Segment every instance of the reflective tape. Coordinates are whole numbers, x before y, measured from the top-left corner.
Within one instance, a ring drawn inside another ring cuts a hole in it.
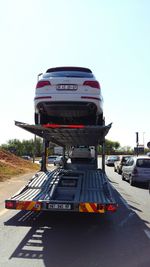
[[[32,201],[20,201],[16,203],[16,209],[19,210],[25,210],[40,211],[41,209],[41,204],[40,202]]]
[[[96,203],[80,203],[79,206],[79,212],[83,212],[96,213],[103,213],[105,212],[104,205],[102,205],[102,206],[99,210],[98,208],[98,204]]]

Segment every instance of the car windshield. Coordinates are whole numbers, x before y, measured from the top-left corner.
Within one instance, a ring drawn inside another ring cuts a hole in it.
[[[127,160],[131,157],[126,156],[128,157],[123,157],[122,159],[122,163],[123,161],[124,163],[128,161]]]
[[[150,159],[138,159],[137,162],[136,166],[138,167],[145,168],[150,168]]]

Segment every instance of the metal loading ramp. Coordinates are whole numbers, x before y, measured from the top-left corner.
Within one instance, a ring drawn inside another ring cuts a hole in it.
[[[16,121],[15,120],[15,125],[25,130],[49,141],[53,143],[64,147],[67,146],[79,146],[77,145],[94,146],[101,145],[104,141],[106,136],[110,129],[112,124],[110,124],[106,126],[99,126],[71,125],[58,125],[54,124],[40,125],[31,125],[24,123]]]

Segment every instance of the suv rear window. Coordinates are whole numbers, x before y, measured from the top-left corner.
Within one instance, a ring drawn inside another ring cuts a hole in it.
[[[150,168],[150,159],[138,159],[136,165],[137,167],[146,168]]]
[[[43,75],[43,78],[52,77],[68,77],[83,78],[94,78],[94,75],[91,73],[76,71],[58,71],[56,72],[49,72]]]
[[[93,78],[94,76],[91,70],[87,68],[79,67],[58,67],[54,68],[51,68],[46,71],[46,74],[43,75],[44,78],[49,77],[69,77],[86,78]]]

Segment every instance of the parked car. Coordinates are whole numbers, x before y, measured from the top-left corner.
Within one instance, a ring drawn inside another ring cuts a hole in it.
[[[52,156],[48,156],[47,161],[48,164],[53,164],[57,157],[57,155],[50,155]],[[39,161],[40,165],[42,163],[42,159],[40,159]]]
[[[57,157],[58,156],[52,155],[50,156],[48,156],[47,163],[49,164],[53,164]]]
[[[129,158],[124,166],[123,165],[122,172],[122,180],[126,180],[130,182],[130,185],[134,185],[137,183],[143,183],[141,182],[149,183],[150,181],[150,157],[146,156],[140,156],[136,157],[134,156]]]
[[[36,86],[35,99],[34,97],[35,113],[35,124],[59,123],[64,124],[98,124],[103,125],[103,99],[99,82],[96,79],[94,75],[90,69],[81,67],[57,67],[55,68],[49,68],[46,72],[38,82]]]
[[[113,156],[108,156],[105,163],[106,163],[107,166],[114,166],[114,162],[117,161],[119,161],[120,157],[116,155],[111,155]]]
[[[54,166],[58,165],[59,166],[63,166],[63,161],[64,163],[63,156],[57,156],[55,160],[54,161]]]
[[[28,155],[24,155],[20,157],[24,158],[23,159],[27,160],[31,160],[31,157]]]
[[[122,174],[122,168],[125,164],[127,161],[131,156],[126,156],[128,155],[124,156],[121,156],[119,160],[114,162],[114,171],[118,173],[118,174]]]

